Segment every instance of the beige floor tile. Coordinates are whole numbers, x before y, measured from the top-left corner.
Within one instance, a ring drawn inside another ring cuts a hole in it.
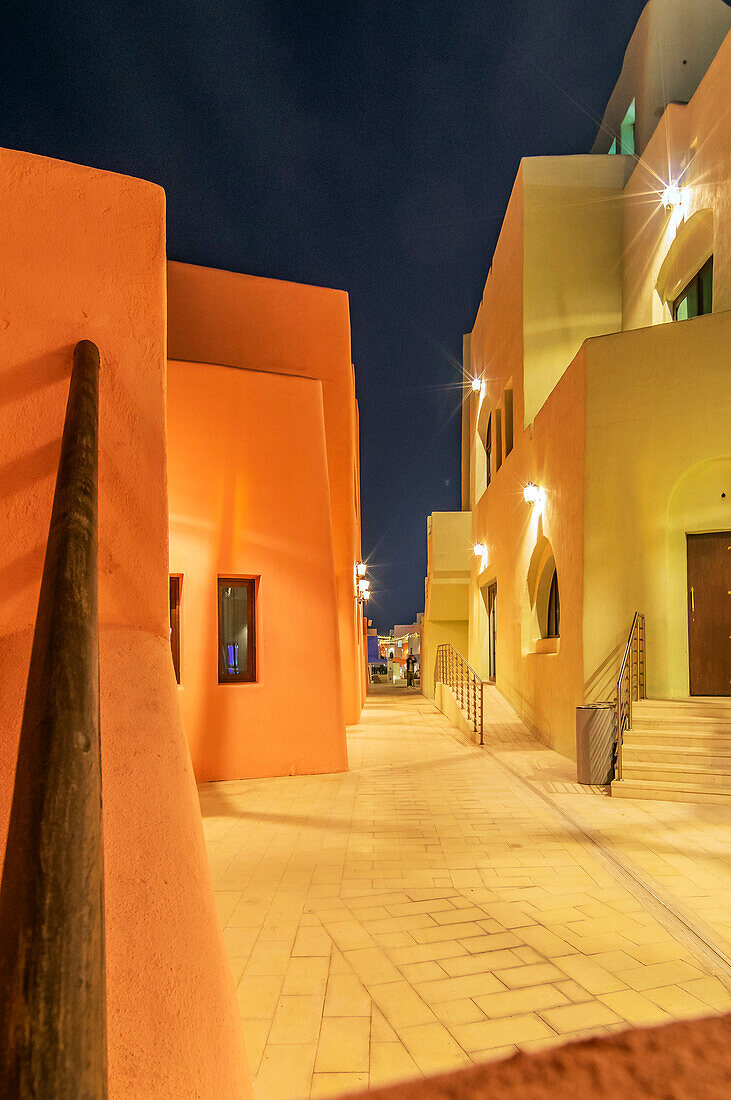
[[[371,1016],[371,998],[358,978],[352,974],[337,974],[331,976],[328,983],[324,1007],[324,1016]]]
[[[511,1057],[518,1052],[518,1048],[514,1045],[503,1045],[475,1052],[471,1052],[470,1056],[473,1063],[478,1064],[485,1062],[498,1061]]]
[[[709,1006],[701,1001],[686,990],[677,985],[657,988],[652,988],[645,991],[645,996],[654,1003],[678,1019],[709,1015]]]
[[[551,984],[515,990],[509,990],[475,998],[475,1003],[484,1014],[491,1019],[538,1012],[542,1010],[568,1004],[568,999],[565,994]]]
[[[375,947],[344,951],[344,956],[348,964],[361,980],[366,987],[376,984],[401,980],[401,975],[383,950]]]
[[[731,994],[716,977],[707,977],[682,983],[682,988],[717,1012],[722,1012],[726,1013],[731,1011]]]
[[[595,1001],[591,1001],[584,1003],[579,1003],[541,1010],[540,1017],[547,1022],[553,1030],[561,1034],[602,1027],[609,1024],[621,1022],[620,1017],[606,1005]]]
[[[625,990],[600,995],[599,999],[624,1020],[636,1026],[648,1026],[665,1022],[669,1022],[673,1017],[640,993],[633,990]]]
[[[265,943],[257,943],[250,954],[245,973],[249,976],[284,975],[288,968],[291,956],[289,944],[278,942],[269,942]]]
[[[303,996],[310,995],[324,997],[328,979],[330,963],[330,959],[326,957],[292,957],[285,973],[282,991],[282,996]]]
[[[408,982],[402,981],[369,986],[369,993],[380,1011],[391,1026],[398,1032],[401,1027],[435,1022],[436,1018],[431,1009]]]
[[[313,1073],[310,1095],[311,1098],[339,1097],[347,1093],[366,1090],[369,1082],[369,1073]]]
[[[623,975],[624,983],[631,988],[642,991],[667,985],[679,984],[703,977],[702,972],[696,967],[681,961],[673,962],[657,963],[627,971]]]
[[[478,973],[474,974],[417,984],[416,989],[426,1002],[430,1004],[436,1002],[475,997],[501,991],[505,988],[502,982],[493,974]]]
[[[440,979],[447,976],[446,967],[442,969],[442,965],[435,962],[422,962],[402,965],[400,969],[404,977],[411,983]]]
[[[354,1017],[325,1017],[322,1022],[322,1026],[315,1064],[315,1068],[318,1073],[347,1072],[360,1073],[368,1071],[369,1065],[370,1030],[370,1019]]]
[[[509,1018],[488,1020],[472,1024],[458,1025],[451,1029],[455,1037],[462,1047],[469,1052],[481,1051],[492,1047],[515,1044],[521,1044],[529,1040],[540,1039],[554,1034],[551,1028],[535,1014],[510,1016]]]
[[[395,964],[399,966],[413,963],[431,961],[437,961],[447,958],[467,955],[468,953],[465,947],[456,941],[439,941],[435,943],[402,947],[389,951],[390,956]]]
[[[298,931],[291,953],[293,957],[329,956],[332,949],[332,940],[323,927],[303,927]]]
[[[436,1021],[435,1022],[399,1029],[399,1036],[415,1063],[424,1074],[436,1074],[463,1064],[467,1064],[469,1060],[465,1052],[443,1025]]]
[[[629,984],[599,965],[593,959],[577,954],[563,955],[555,960],[555,965],[569,978],[575,981],[593,994],[607,993],[621,990]]]
[[[268,1039],[268,1044],[316,1044],[319,1036],[323,1007],[323,998],[315,996],[287,996],[280,999],[277,1006]]]
[[[243,1030],[245,1046],[250,1069],[253,1074],[257,1072],[266,1044],[271,1024],[269,1019],[263,1020],[256,1020],[250,1019],[243,1021]]]
[[[291,1098],[307,1096],[309,1092],[316,1049],[314,1044],[309,1044],[267,1046],[256,1077],[254,1087],[256,1100],[291,1100]]]
[[[498,970],[519,965],[521,961],[512,950],[503,950],[458,957],[450,959],[441,960],[440,965],[447,974],[452,977],[474,973],[488,973]]]
[[[498,976],[503,985],[511,989],[515,989],[560,980],[565,976],[556,966],[548,963],[540,963],[538,964],[528,964],[508,969],[500,969]]]
[[[399,1042],[380,1042],[372,1041],[370,1051],[370,1087],[372,1088],[400,1081],[421,1077],[421,1071],[403,1045]]]
[[[373,1003],[371,1017],[371,1043],[381,1043],[379,1042],[390,1043],[398,1041],[398,1037],[377,1006]]]
[[[463,949],[472,954],[517,947],[521,946],[521,941],[513,932],[501,932],[503,933],[484,934],[475,937],[465,938],[459,942]],[[520,929],[521,935],[524,929]]]
[[[472,999],[466,998],[459,1000],[455,1000],[433,1003],[430,1007],[439,1020],[449,1029],[454,1024],[460,1024],[476,1022],[485,1018],[485,1015]]]
[[[245,975],[241,980],[237,988],[237,996],[240,1013],[244,1019],[265,1019],[272,1020],[281,993],[283,978],[275,976],[251,976]]]

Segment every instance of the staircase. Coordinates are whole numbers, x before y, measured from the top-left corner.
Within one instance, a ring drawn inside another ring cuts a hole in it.
[[[731,697],[668,700],[641,699],[632,703],[632,728],[624,732],[622,779],[611,784],[612,796],[698,803],[731,803]]]

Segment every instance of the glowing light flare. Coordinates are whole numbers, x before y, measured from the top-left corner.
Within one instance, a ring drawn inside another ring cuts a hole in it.
[[[361,578],[365,577],[367,570],[367,564],[361,561],[356,564],[356,573],[357,577]]]
[[[672,182],[665,187],[660,196],[662,205],[667,210],[671,210],[682,205],[683,199],[683,194],[681,188],[677,182]]]
[[[481,379],[478,377],[473,377],[471,381],[471,387],[474,392],[478,392],[481,389],[482,383]]]
[[[546,494],[545,489],[530,481],[523,489],[524,500],[528,503],[537,506],[540,512],[542,511],[546,500]]]
[[[485,544],[477,542],[473,548],[473,552],[476,557],[480,558],[484,555],[485,551]]]

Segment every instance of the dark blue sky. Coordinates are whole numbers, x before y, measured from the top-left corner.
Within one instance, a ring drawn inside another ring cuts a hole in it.
[[[426,515],[460,507],[460,370],[461,334],[471,329],[520,156],[588,152],[644,0],[395,0],[298,2],[294,0],[98,0],[5,0],[0,33],[0,144],[150,179],[166,188],[168,203],[168,253],[171,259],[346,289],[350,295],[354,360],[361,415],[363,549],[374,567],[371,613],[380,630],[412,619],[423,606]]]

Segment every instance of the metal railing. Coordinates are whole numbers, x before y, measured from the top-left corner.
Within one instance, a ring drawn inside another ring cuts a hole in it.
[[[107,1095],[105,968],[97,584],[98,425],[99,354],[95,344],[81,340],[75,351],[28,675],[0,897],[0,1095],[7,1098],[46,1097],[53,1100],[104,1100]]]
[[[479,744],[484,745],[484,682],[451,644],[446,643],[438,646],[435,664],[435,682],[441,682],[452,690],[462,711],[473,726],[473,730],[479,737]]]
[[[616,712],[617,736],[616,779],[622,780],[622,756],[624,733],[632,728],[632,701],[646,698],[645,649],[645,615],[636,611],[625,649],[616,685]]]

